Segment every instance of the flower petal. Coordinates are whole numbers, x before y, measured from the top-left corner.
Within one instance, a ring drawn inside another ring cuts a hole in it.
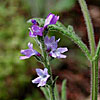
[[[21,54],[24,54],[26,56],[31,57],[31,56],[36,54],[35,50],[29,49],[25,49],[27,50],[21,50]]]
[[[30,38],[31,37],[35,37],[37,36],[32,34],[34,33],[31,31],[29,33]]]
[[[54,15],[51,13],[47,16],[47,17],[45,21],[44,27],[45,27],[50,24],[50,22],[52,19]]]
[[[46,78],[42,78],[40,82],[37,87],[44,86],[45,86],[47,81],[50,76],[51,75],[47,75],[47,77]]]
[[[44,43],[47,44],[49,43],[49,39],[47,35],[44,39]]]
[[[56,57],[59,58],[66,58],[68,56],[61,54],[60,54]]]
[[[59,16],[57,16],[51,13],[50,12],[45,21],[44,27],[45,29],[48,25],[52,24],[56,24],[57,20],[59,20]]]
[[[55,41],[58,42],[60,41],[60,37],[58,40]]]
[[[55,36],[52,36],[49,40],[50,43],[55,42]]]
[[[28,45],[29,48],[32,49],[33,49],[33,44],[29,42]]]
[[[40,83],[41,79],[41,77],[38,77],[33,80],[32,79],[32,83]]]
[[[48,69],[46,68],[44,68],[44,74],[47,75],[48,75]]]
[[[20,56],[21,61],[22,60],[30,58],[27,56]]]
[[[66,48],[58,48],[56,49],[51,51],[49,55],[55,58],[66,58],[66,55],[60,54],[65,52],[69,50]]]
[[[55,36],[52,36],[50,39],[47,35],[44,40],[44,42],[47,48],[47,51],[54,50],[56,50],[58,45],[57,43],[58,43],[60,39],[59,39],[55,41]]]
[[[37,87],[44,86],[46,85],[46,81],[42,80],[41,80]]]
[[[56,58],[56,52],[55,54],[52,50],[49,55],[55,58]]]
[[[37,21],[32,19],[31,21],[33,24],[34,25],[38,25],[38,22]]]
[[[57,51],[61,53],[63,53],[69,50],[65,47],[66,48],[57,48]]]
[[[36,68],[37,75],[40,76],[44,76],[44,71],[43,70],[38,68],[37,70]]]

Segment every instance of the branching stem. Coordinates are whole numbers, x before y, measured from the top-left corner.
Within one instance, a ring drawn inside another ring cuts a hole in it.
[[[94,32],[93,27],[89,13],[88,8],[87,10],[87,6],[85,0],[78,0],[80,4],[84,17],[86,24],[88,33],[89,43],[90,44],[91,54],[92,58],[94,58],[95,54],[95,45]],[[90,62],[92,66],[91,71],[91,84],[92,82],[91,87],[91,100],[97,100],[98,94],[98,58],[95,59],[91,61]]]

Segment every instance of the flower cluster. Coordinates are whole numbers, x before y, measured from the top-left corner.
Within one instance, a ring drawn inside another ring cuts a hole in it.
[[[59,20],[59,16],[55,16],[54,14],[50,13],[47,17],[46,19],[43,27],[39,27],[39,24],[35,21],[37,20],[31,20],[31,21],[33,25],[32,24],[31,28],[28,29],[30,29],[29,36],[32,37],[36,37],[38,35],[39,36],[43,36],[43,32],[45,28],[46,29],[48,25],[55,24],[56,24],[57,20]]]
[[[50,39],[47,35],[45,36],[44,33],[45,29],[49,28],[48,27],[48,25],[55,24],[57,24],[55,23],[59,20],[59,16],[53,15],[55,14],[50,13],[47,17],[46,19],[43,27],[40,27],[37,21],[32,19],[32,21],[31,19],[32,24],[31,28],[28,29],[30,29],[29,36],[32,37],[39,39],[36,37],[44,37],[43,40],[44,38],[44,44],[46,49],[45,51],[48,55],[49,56],[55,58],[66,58],[66,55],[61,54],[65,52],[69,50],[65,47],[63,49],[62,47],[58,48],[58,43],[60,40],[61,39],[55,40],[55,36],[52,36]],[[46,68],[43,69],[45,70],[37,69],[36,70],[36,71],[39,77],[35,78],[37,79],[32,80],[32,83],[38,83],[38,87],[41,86],[47,85],[46,84],[46,82],[50,76],[48,73],[48,69]],[[33,44],[29,42],[28,45],[29,49],[23,50],[21,50],[21,54],[25,55],[20,57],[21,60],[30,58],[32,56],[36,56],[42,58],[41,56],[43,55],[41,54],[35,50],[33,48]]]

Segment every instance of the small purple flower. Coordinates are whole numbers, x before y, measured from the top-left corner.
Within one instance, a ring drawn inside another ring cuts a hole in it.
[[[43,69],[45,70],[40,69],[36,69],[36,70],[38,77],[33,80],[32,79],[32,83],[33,83],[37,84],[38,82],[38,86],[36,87],[45,86],[47,81],[50,76],[48,73],[48,69],[46,68]]]
[[[20,58],[21,60],[30,58],[30,57],[34,55],[39,56],[40,56],[40,52],[39,54],[36,50],[33,49],[33,43],[32,45],[29,41],[28,45],[29,49],[23,50],[21,50],[21,54],[26,55],[24,56],[20,56]]]
[[[33,24],[34,25],[38,25],[38,22],[37,21],[32,19],[31,21]]]
[[[59,20],[59,16],[57,16],[51,13],[50,12],[45,21],[44,27],[45,29],[48,25],[53,24],[57,24],[55,23]]]
[[[52,50],[49,55],[55,58],[66,58],[66,55],[60,54],[65,52],[69,50],[66,48],[57,48],[56,50]]]
[[[32,25],[31,29],[30,27],[29,30],[30,28],[29,36],[32,37],[36,37],[37,35],[42,36],[43,36],[42,31],[43,33],[43,28],[38,26],[39,25]]]
[[[53,50],[57,49],[57,45],[58,47],[57,43],[58,43],[60,39],[59,39],[55,41],[55,36],[52,36],[50,39],[47,35],[44,40],[44,42],[47,48],[47,51]]]

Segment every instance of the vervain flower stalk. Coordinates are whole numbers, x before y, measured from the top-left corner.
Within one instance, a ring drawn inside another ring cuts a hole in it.
[[[55,95],[54,91],[55,85],[55,80],[53,79],[51,67],[49,61],[50,59],[55,58],[66,58],[66,55],[61,54],[65,52],[69,50],[65,47],[62,47],[58,48],[58,43],[60,40],[61,39],[55,40],[55,36],[53,36],[49,38],[47,32],[48,34],[47,29],[48,31],[48,25],[56,24],[57,20],[58,22],[59,16],[53,15],[55,14],[50,13],[45,20],[44,26],[42,27],[40,27],[38,22],[35,20],[31,20],[32,25],[30,29],[29,27],[30,33],[29,31],[29,36],[35,39],[37,42],[42,52],[42,54],[41,54],[35,50],[33,48],[33,44],[29,42],[28,45],[29,49],[23,50],[21,50],[21,54],[25,55],[20,57],[21,60],[31,58],[29,57],[34,56],[39,59],[36,60],[39,60],[44,66],[44,70],[37,68],[36,70],[38,77],[32,80],[32,83],[37,84],[38,84],[37,87],[49,86],[48,87],[48,88],[50,92],[51,96],[51,100],[55,100]]]
[[[21,60],[31,58],[29,57],[33,56],[40,62],[44,65],[44,70],[37,68],[36,70],[38,77],[32,80],[32,83],[37,84],[38,84],[37,87],[46,87],[50,94],[48,98],[50,98],[50,100],[58,100],[60,99],[56,99],[54,88],[56,88],[55,84],[56,82],[56,78],[54,79],[52,74],[52,70],[50,64],[50,60],[56,58],[60,59],[61,58],[66,58],[67,56],[62,53],[69,51],[68,50],[66,47],[58,47],[58,43],[60,40],[60,38],[56,40],[55,37],[56,36],[48,37],[48,31],[51,30],[51,31],[53,30],[58,31],[71,39],[75,43],[79,46],[86,56],[90,62],[92,66],[91,71],[91,91],[91,100],[97,100],[98,94],[98,64],[100,49],[100,40],[99,42],[96,50],[95,45],[95,43],[93,27],[91,21],[87,7],[87,6],[84,0],[78,0],[80,4],[85,20],[87,28],[89,40],[90,47],[90,51],[87,47],[82,41],[75,33],[73,27],[69,25],[67,29],[65,26],[58,22],[59,23],[55,23],[59,20],[59,16],[53,15],[55,14],[50,13],[45,20],[45,21],[42,19],[35,19],[37,20],[32,19],[30,20],[32,25],[29,29],[30,30],[29,35],[30,37],[35,39],[37,44],[38,44],[40,48],[42,53],[40,53],[33,49],[33,44],[29,42],[28,45],[28,49],[24,50],[21,50],[21,54],[25,55],[20,57]],[[67,81],[64,81],[62,91],[62,100],[66,100],[66,94],[65,89],[66,89],[65,82]],[[46,93],[48,91],[45,91],[45,95]],[[41,27],[42,26],[44,27]],[[56,93],[57,95],[57,92]]]

